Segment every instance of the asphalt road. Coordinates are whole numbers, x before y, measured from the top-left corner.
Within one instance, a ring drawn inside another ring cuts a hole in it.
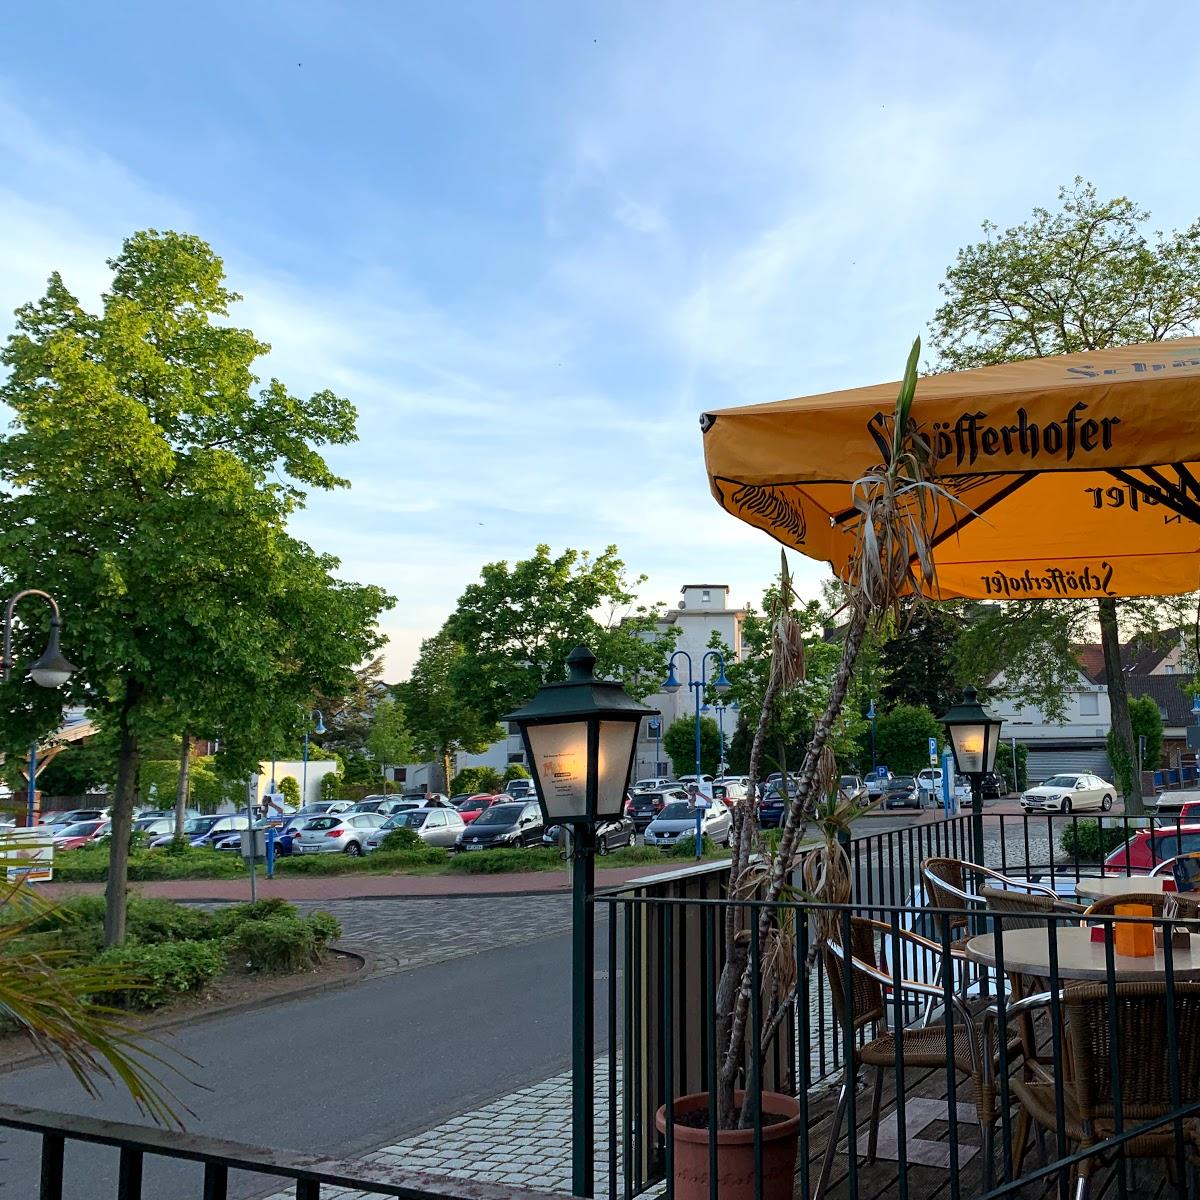
[[[482,1101],[553,1075],[570,1065],[570,936],[562,934],[373,980],[324,995],[270,1007],[259,1012],[205,1021],[176,1032],[171,1042],[199,1065],[188,1070],[200,1086],[183,1084],[177,1092],[196,1115],[187,1122],[192,1131],[265,1146],[351,1157],[435,1124]],[[0,1098],[6,1101],[121,1120],[141,1120],[127,1098],[115,1091],[91,1103],[67,1074],[50,1065],[0,1074]],[[78,1144],[68,1147],[64,1200],[90,1200],[116,1194],[116,1150]],[[24,1198],[37,1195],[38,1138],[0,1130],[0,1197]],[[200,1170],[196,1165],[146,1159],[144,1200],[172,1200],[200,1193]],[[230,1196],[254,1196],[267,1190],[270,1180],[245,1174],[231,1177]],[[597,971],[605,968],[606,940],[598,930]],[[605,1029],[597,1013],[596,1052],[605,1049]]]

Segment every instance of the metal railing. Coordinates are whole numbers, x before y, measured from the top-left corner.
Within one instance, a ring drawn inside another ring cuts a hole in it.
[[[73,1143],[115,1147],[120,1151],[115,1200],[142,1200],[145,1160],[157,1157],[197,1163],[195,1189],[187,1192],[172,1191],[173,1200],[183,1200],[188,1194],[206,1200],[227,1200],[230,1171],[247,1171],[275,1180],[294,1192],[295,1200],[321,1200],[322,1196],[344,1195],[347,1188],[374,1196],[420,1200],[550,1200],[549,1194],[513,1186],[447,1178],[410,1170],[261,1148],[222,1139],[0,1103],[0,1127],[41,1136],[39,1200],[62,1200],[67,1150]],[[87,1192],[88,1200],[102,1200],[94,1187]],[[553,1200],[564,1200],[560,1192]]]
[[[702,1093],[714,1128],[722,1032],[713,1016],[715,992],[724,962],[727,916],[745,933],[753,999],[740,1081],[753,1098],[774,1090],[795,1097],[800,1115],[794,1195],[817,1200],[822,1163],[834,1137],[824,1197],[918,1196],[935,1187],[950,1198],[1067,1195],[1098,1180],[1122,1200],[1137,1196],[1138,1170],[1170,1180],[1160,1196],[1200,1198],[1187,1167],[1200,1152],[1200,988],[1200,958],[1164,937],[1148,980],[1129,988],[1127,959],[1116,960],[1116,929],[1128,926],[1111,916],[1095,918],[1100,940],[1093,943],[1077,912],[986,913],[982,907],[923,908],[920,868],[925,857],[969,858],[971,813],[944,821],[856,838],[849,844],[856,903],[840,906],[783,903],[775,913],[794,923],[794,978],[775,1035],[763,1041],[772,1001],[760,989],[764,951],[757,932],[761,901],[725,898],[722,867],[698,868],[595,897],[595,906],[608,917],[610,971],[605,998],[615,1068],[609,1072],[608,1139],[597,1146],[612,1197],[630,1198],[663,1186],[673,1195],[673,1143],[655,1125],[673,1128],[676,1099]],[[1016,878],[1051,879],[1063,889],[1103,871],[1101,860],[1062,850],[1062,833],[1093,817],[1037,815],[985,817],[986,864]],[[858,1074],[880,1071],[891,1121],[887,1168],[869,1164],[828,1131],[839,1108],[833,1094],[847,1079],[847,1063],[857,1086],[846,1088],[839,1110],[851,1144],[874,1145],[878,1092],[859,1096]],[[862,996],[864,986],[877,988],[880,1013],[857,1026],[839,997]],[[970,960],[959,943],[974,935],[992,938],[993,962]],[[1081,948],[1100,960],[1096,992],[1088,993],[1076,957]],[[941,1115],[934,1136],[909,1127],[908,1111],[929,1113],[931,1103]],[[835,947],[856,945],[871,944],[875,976]],[[762,1196],[762,1125],[754,1124],[755,1196]],[[1042,974],[1016,970],[1032,941],[1045,961]],[[821,914],[834,914],[841,935],[824,944],[817,925]],[[927,1164],[931,1135],[946,1159],[936,1183]],[[975,1044],[981,1059],[974,1077],[962,1069],[962,1046]],[[1104,814],[1100,825],[1133,833],[1146,824]],[[887,1066],[879,1068],[877,1034],[892,1032]],[[1091,1036],[1102,1063],[1076,1063]],[[909,1042],[927,1047],[920,1066],[904,1049]],[[991,1089],[991,1102],[971,1108],[980,1086]],[[1077,1116],[1088,1103],[1094,1107],[1082,1130]],[[983,1115],[980,1134],[962,1135]],[[932,1037],[938,1065],[927,1062]],[[708,1194],[718,1196],[714,1171]],[[1149,922],[1169,934],[1169,922]]]

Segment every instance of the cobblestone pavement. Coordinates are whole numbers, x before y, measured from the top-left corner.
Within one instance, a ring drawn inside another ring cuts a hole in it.
[[[469,1113],[462,1114],[424,1132],[367,1154],[361,1160],[364,1165],[402,1167],[447,1177],[521,1186],[537,1190],[570,1194],[571,1188],[571,1078],[569,1071],[501,1097]],[[603,1055],[595,1064],[597,1170],[595,1180],[595,1195],[609,1196],[608,1159],[608,1057]],[[346,1189],[321,1190],[331,1200],[370,1200],[377,1194]],[[293,1200],[292,1191],[275,1193],[268,1200]],[[618,1142],[618,1188],[621,1180],[620,1146]]]
[[[366,948],[374,957],[374,974],[389,974],[539,939],[571,928],[571,898],[563,894],[477,897],[360,899],[297,902],[302,911],[326,910],[339,920],[343,929],[343,942],[350,948]]]

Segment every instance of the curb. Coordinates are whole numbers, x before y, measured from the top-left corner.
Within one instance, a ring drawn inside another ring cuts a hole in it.
[[[331,942],[331,948],[347,957],[359,959],[360,965],[358,969],[337,978],[313,983],[292,990],[253,1000],[244,1000],[186,1013],[165,1014],[160,1018],[151,1018],[136,1028],[135,1033],[157,1033],[192,1023],[202,1022],[221,1017],[233,1016],[256,1009],[268,1008],[295,1000],[305,999],[364,981],[374,970],[375,956],[372,952],[351,949]],[[40,1053],[31,1054],[0,1063],[0,1075],[29,1066],[54,1061],[53,1056]]]

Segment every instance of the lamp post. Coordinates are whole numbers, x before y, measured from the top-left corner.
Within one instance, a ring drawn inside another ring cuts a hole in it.
[[[964,690],[962,700],[940,718],[945,727],[954,757],[956,773],[969,778],[972,792],[972,834],[974,861],[983,866],[982,780],[985,774],[993,770],[1002,722],[989,716],[979,703],[976,690],[969,686]]]
[[[738,701],[736,700],[727,705],[721,701],[711,706],[706,702],[701,709],[702,714],[708,713],[710,709],[715,708],[718,718],[720,742],[720,760],[718,766],[718,773],[723,773],[726,766],[725,739],[724,740],[723,721],[724,715],[727,710],[737,713],[739,706]]]
[[[701,730],[700,719],[702,699],[704,693],[710,685],[707,679],[707,664],[710,657],[716,661],[718,674],[711,686],[721,696],[728,692],[731,686],[726,676],[723,656],[716,650],[709,650],[700,659],[700,679],[695,678],[692,658],[687,651],[677,650],[671,656],[668,663],[668,675],[660,690],[668,694],[676,694],[683,685],[676,675],[675,660],[681,657],[687,662],[687,687],[692,690],[694,697],[695,723],[695,766],[696,784],[700,783],[701,767]]]
[[[585,647],[577,646],[567,658],[568,680],[544,685],[528,704],[500,719],[518,724],[545,823],[571,826],[573,867],[572,1018],[572,1194],[583,1197],[594,1196],[594,1003],[593,984],[595,937],[591,898],[594,891],[595,826],[599,821],[621,816],[632,769],[640,721],[658,713],[630,697],[618,683],[595,679],[595,656]]]
[[[307,771],[309,736],[309,726],[315,713],[317,720],[312,732],[318,735],[323,735],[326,731],[321,710],[315,708],[306,718],[303,748],[302,780],[301,791],[301,807],[307,804]]]
[[[872,774],[874,774],[876,766],[876,729],[877,715],[873,698],[871,698],[866,716],[870,721],[870,732],[871,764]]]
[[[29,595],[44,599],[51,609],[50,635],[43,654],[29,668],[29,677],[40,687],[53,688],[63,685],[76,669],[62,654],[60,644],[62,621],[57,601],[48,593],[38,589],[26,589],[16,593],[7,601],[4,612],[3,651],[0,660],[0,680],[8,681],[13,667],[12,636],[13,613],[18,602]],[[27,788],[27,826],[33,826],[36,801],[37,745],[36,738],[30,745]]]

